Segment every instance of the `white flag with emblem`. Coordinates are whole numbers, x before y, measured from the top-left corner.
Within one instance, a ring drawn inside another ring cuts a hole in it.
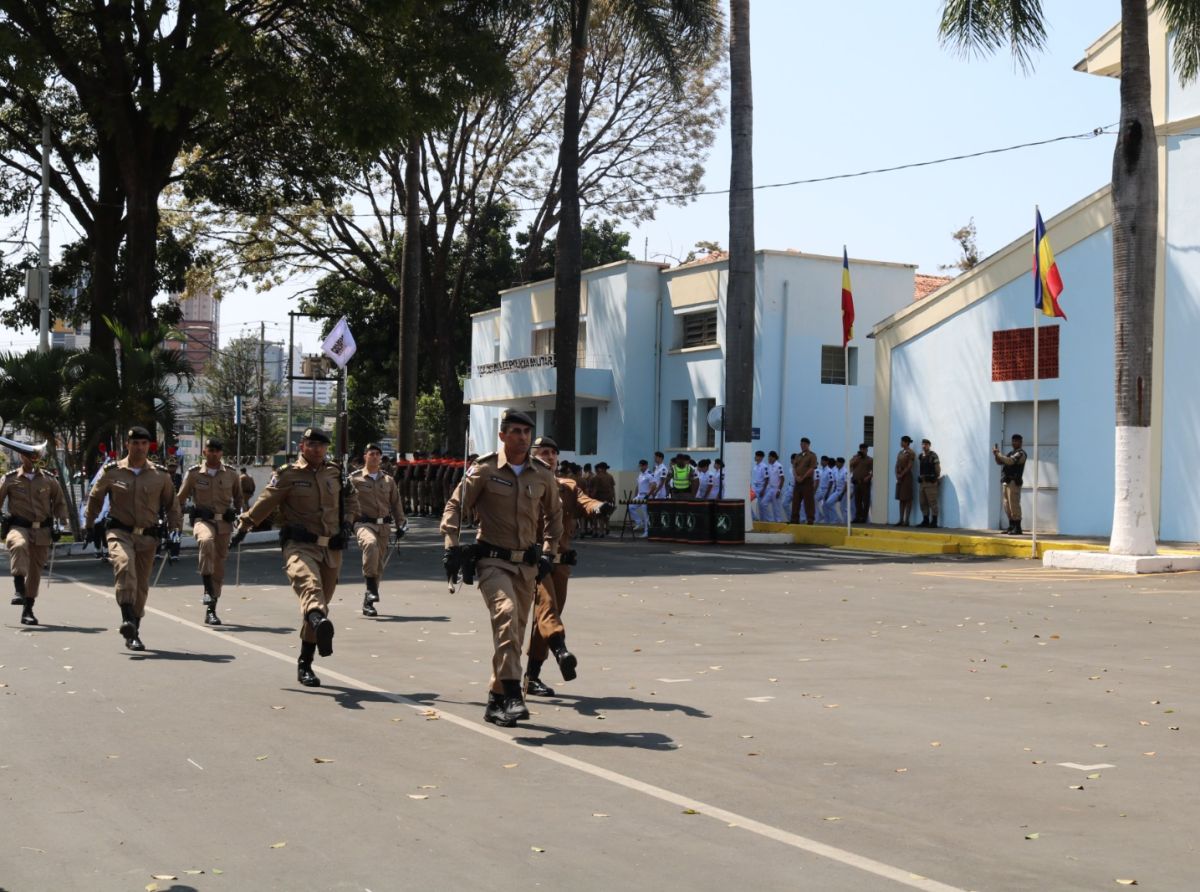
[[[343,316],[334,327],[322,344],[322,353],[334,362],[340,369],[344,369],[357,350],[356,343],[350,331],[345,317]]]

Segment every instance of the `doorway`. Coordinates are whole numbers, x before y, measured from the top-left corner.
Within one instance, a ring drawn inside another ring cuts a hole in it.
[[[1022,485],[1021,508],[1025,529],[1032,529],[1034,512],[1034,462],[1038,461],[1037,516],[1038,533],[1058,533],[1059,467],[1059,404],[1057,400],[1040,400],[1039,405],[1039,443],[1035,445],[1033,438],[1033,401],[1001,403],[1000,447],[1003,454],[1011,449],[1011,435],[1020,433],[1028,457]],[[1001,505],[998,509],[996,528],[1002,529],[1007,526],[1008,521]]]

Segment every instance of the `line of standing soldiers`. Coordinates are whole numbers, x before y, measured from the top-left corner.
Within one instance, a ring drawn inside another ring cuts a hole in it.
[[[461,458],[437,456],[427,456],[416,452],[412,460],[399,459],[395,464],[395,478],[405,511],[409,516],[441,516],[447,502],[463,477],[465,464]]]

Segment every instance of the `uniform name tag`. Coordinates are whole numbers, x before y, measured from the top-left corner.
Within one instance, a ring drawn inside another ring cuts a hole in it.
[[[124,489],[128,488],[128,483],[124,481],[116,480],[112,482],[114,486],[119,488]]]
[[[291,486],[304,487],[311,487],[312,485],[311,481],[298,480],[293,482]]]
[[[206,479],[197,479],[196,484],[199,487],[210,487],[210,482]]]
[[[489,478],[490,480],[511,488],[513,486],[513,482],[493,475]]]

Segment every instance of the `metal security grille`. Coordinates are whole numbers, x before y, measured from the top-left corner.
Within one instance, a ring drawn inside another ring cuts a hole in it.
[[[715,309],[706,311],[687,314],[682,317],[682,340],[681,347],[686,348],[717,345],[717,313]]]
[[[992,381],[1006,381],[1032,380],[1034,376],[1033,355],[1033,336],[1034,328],[1025,328],[993,331]],[[1059,325],[1051,325],[1038,328],[1039,379],[1059,378]]]
[[[824,384],[846,384],[846,377],[845,357],[842,346],[835,346],[823,345],[821,356],[821,374],[820,381]],[[857,347],[849,347],[848,351],[849,365],[849,385],[857,385]]]

